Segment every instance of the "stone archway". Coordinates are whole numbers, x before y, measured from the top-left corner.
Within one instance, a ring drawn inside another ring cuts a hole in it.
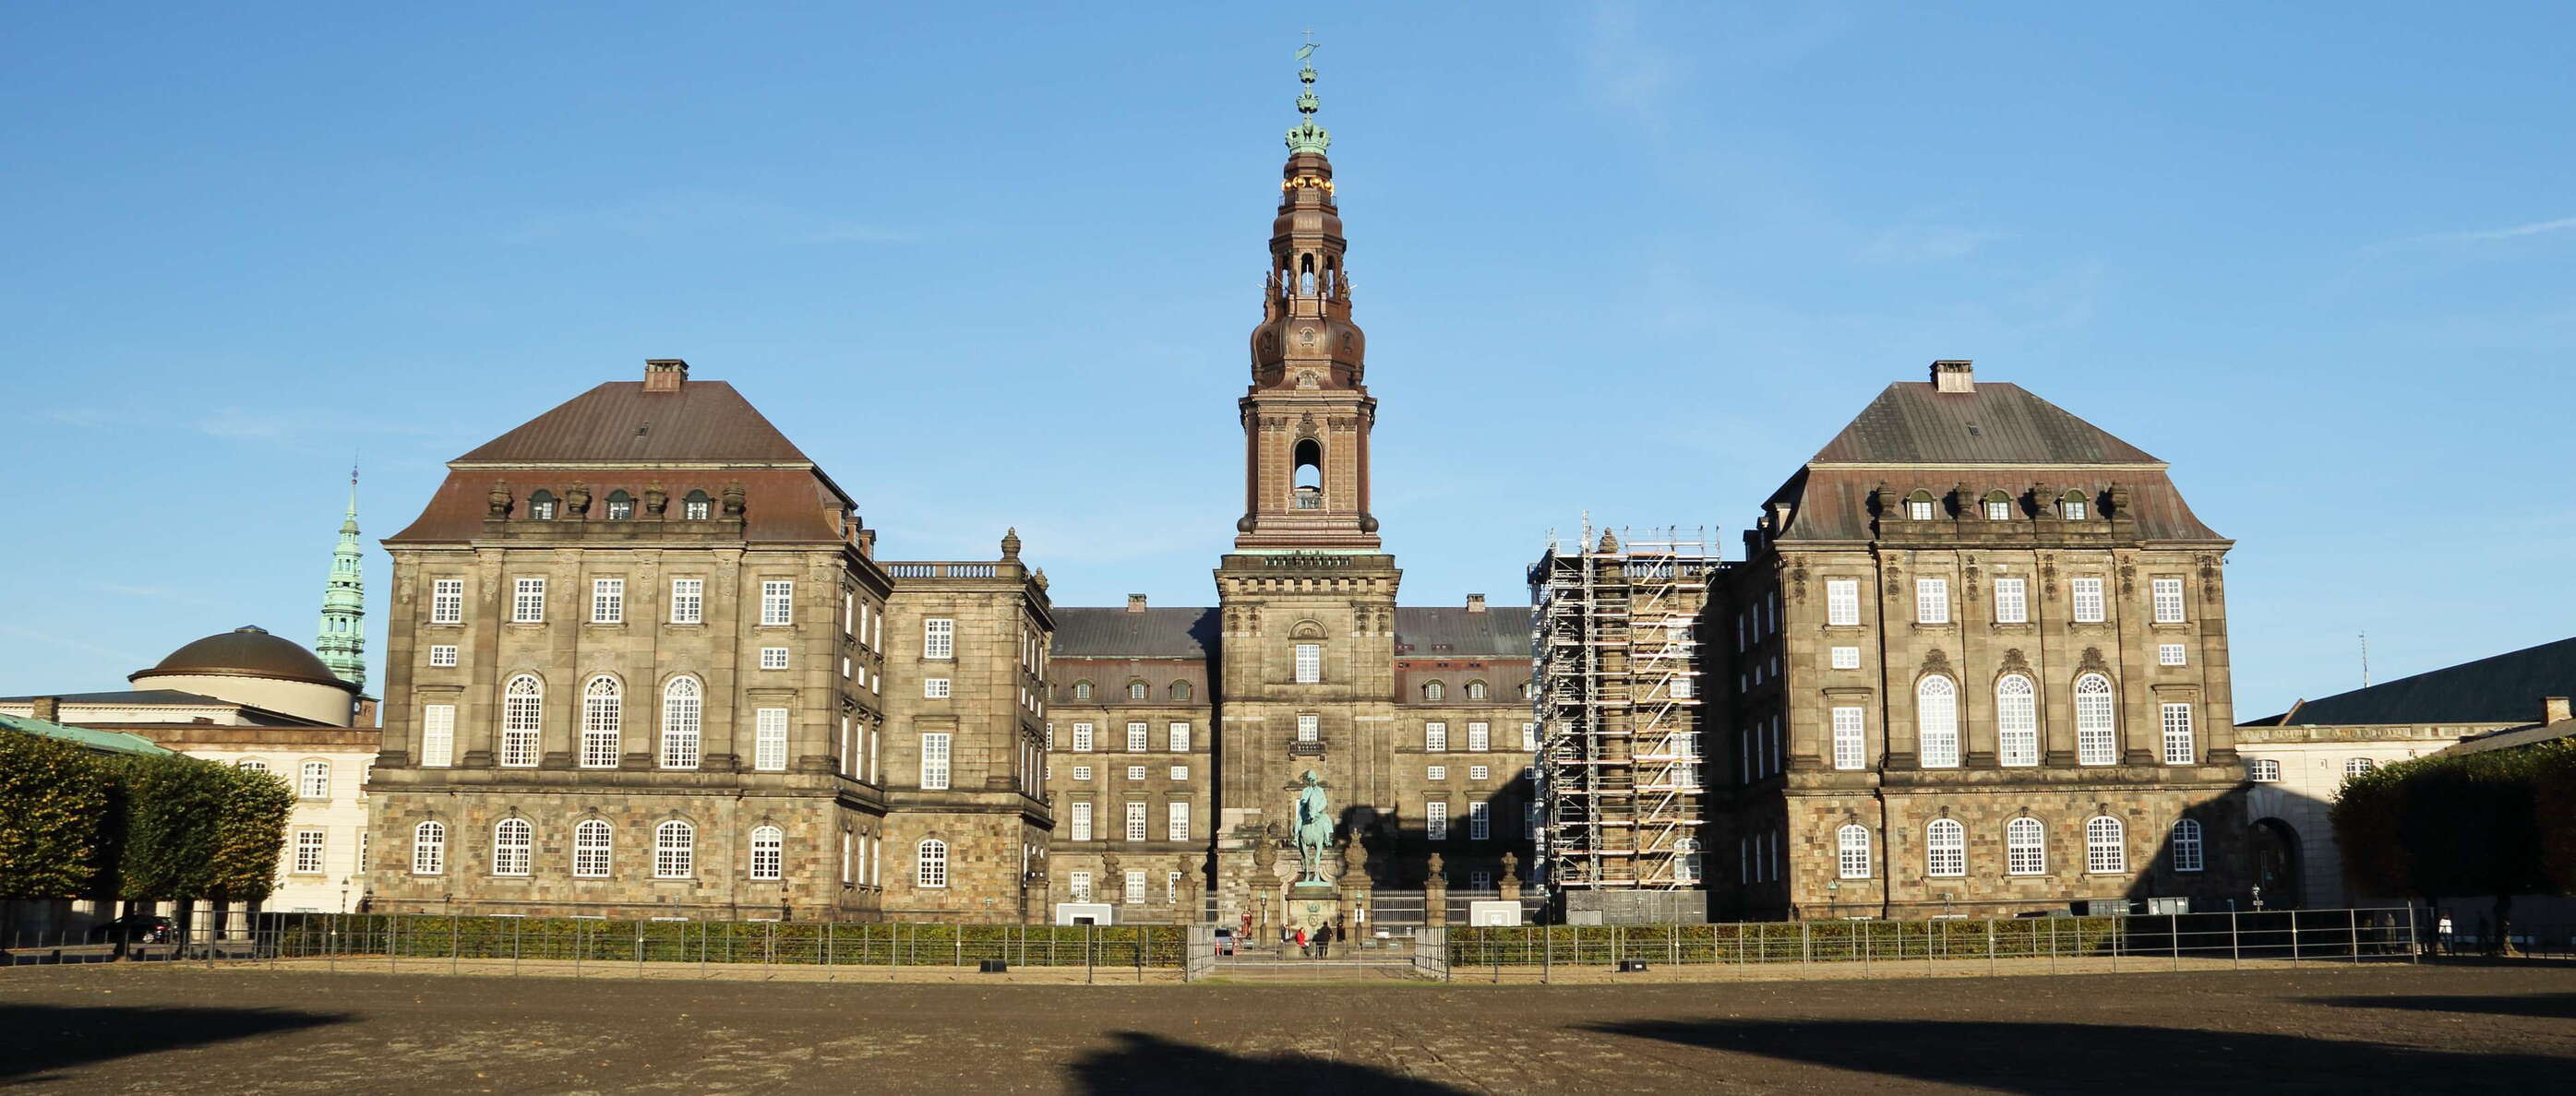
[[[2305,902],[2301,842],[2294,828],[2278,818],[2266,817],[2252,823],[2250,839],[2254,883],[2259,886],[2262,903],[2267,908],[2281,909],[2300,908]]]

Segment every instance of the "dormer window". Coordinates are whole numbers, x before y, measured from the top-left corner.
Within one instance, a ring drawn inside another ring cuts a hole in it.
[[[1174,681],[1168,689],[1170,699],[1176,701],[1189,701],[1192,697],[1192,690],[1190,684],[1184,681]]]
[[[1127,689],[1128,699],[1136,701],[1142,701],[1149,698],[1149,688],[1146,682],[1139,680],[1129,682]]]
[[[2085,520],[2088,513],[2088,503],[2081,494],[2070,493],[2060,501],[2060,513],[2065,520]]]
[[[693,490],[683,500],[683,515],[686,520],[707,520],[711,513],[711,499],[701,490]]]
[[[1470,681],[1466,687],[1466,697],[1472,701],[1480,701],[1488,699],[1488,687],[1484,681]]]
[[[1928,492],[1918,490],[1906,502],[1908,519],[1916,521],[1929,521],[1934,519],[1937,505]]]
[[[555,519],[557,504],[555,497],[547,490],[540,489],[529,496],[528,507],[528,517],[533,520],[549,521]]]
[[[1422,695],[1424,700],[1428,702],[1438,702],[1445,699],[1445,685],[1438,681],[1432,681],[1422,685]]]
[[[634,505],[632,497],[621,489],[612,492],[608,497],[606,515],[609,520],[628,520],[633,517]]]
[[[1093,684],[1088,681],[1077,681],[1073,686],[1072,696],[1076,701],[1086,701],[1092,699],[1093,693]]]
[[[2012,500],[2002,492],[1998,491],[1988,494],[1983,503],[1985,518],[1991,521],[2008,521],[2014,517]]]

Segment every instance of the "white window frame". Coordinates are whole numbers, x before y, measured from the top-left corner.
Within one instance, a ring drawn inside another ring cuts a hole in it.
[[[1990,521],[2007,521],[2013,518],[2011,501],[2007,500],[1988,499],[1983,504],[1986,519]]]
[[[1124,828],[1125,840],[1132,842],[1141,842],[1148,839],[1147,804],[1142,801],[1129,801],[1124,804],[1125,824]]]
[[[2187,664],[2187,646],[2181,643],[2163,643],[2158,645],[2158,663],[2162,666],[2183,666]]]
[[[789,709],[781,707],[755,708],[754,771],[782,772],[786,770],[789,723]]]
[[[1148,721],[1132,720],[1125,724],[1125,744],[1127,752],[1147,752],[1150,748],[1150,725]]]
[[[2375,760],[2367,757],[2356,757],[2347,759],[2343,768],[2343,775],[2347,779],[2368,774],[2376,770],[2377,765]]]
[[[2185,621],[2185,611],[2183,582],[2182,578],[2152,578],[2151,583],[2153,622],[2158,623],[2181,623]]]
[[[1190,766],[1186,765],[1177,764],[1169,766],[1168,775],[1169,779],[1177,782],[1186,781],[1190,778]]]
[[[2281,766],[2278,760],[2269,758],[2257,758],[2247,760],[2249,782],[2267,783],[2280,781]]]
[[[1946,577],[1918,577],[1916,581],[1916,622],[1923,624],[1946,624],[1950,622],[1949,592]]]
[[[1299,684],[1315,684],[1321,682],[1320,661],[1321,643],[1300,643],[1293,646],[1293,682]]]
[[[2166,765],[2189,765],[2197,762],[2197,747],[2192,704],[2185,702],[2160,704],[2160,723],[2163,760]]]
[[[1914,499],[1906,502],[1908,520],[1929,521],[1934,519],[1937,504],[1933,500],[1925,499]]]
[[[2125,826],[2119,819],[2106,815],[2097,815],[2087,820],[2085,827],[2087,856],[2086,869],[2088,874],[2125,874],[2127,869],[2125,841]]]
[[[543,712],[543,683],[532,674],[518,674],[505,681],[499,764],[504,767],[533,767],[538,764]]]
[[[1447,767],[1443,765],[1426,766],[1425,775],[1426,781],[1438,782],[1446,780]]]
[[[1838,670],[1855,670],[1860,668],[1860,648],[1856,646],[1835,646],[1830,649],[1830,668]]]
[[[752,881],[781,881],[783,874],[783,831],[777,826],[764,825],[753,828],[749,843],[750,851],[748,878]]]
[[[1488,781],[1491,777],[1491,767],[1486,765],[1471,765],[1468,773],[1470,781]]]
[[[703,723],[705,688],[702,682],[690,675],[677,675],[665,683],[662,692],[659,760],[661,769],[692,770],[700,766],[703,754]]]
[[[2088,766],[2118,764],[2117,691],[2106,675],[2088,673],[2078,677],[2072,688],[2078,743],[2078,764]]]
[[[1092,752],[1095,746],[1095,724],[1088,722],[1075,722],[1072,726],[1072,751],[1085,753]]]
[[[1167,839],[1171,841],[1186,841],[1190,839],[1191,823],[1191,804],[1186,801],[1172,801],[1167,804]]]
[[[1127,870],[1123,872],[1121,898],[1122,904],[1135,905],[1145,903],[1147,896],[1147,873],[1141,870]]]
[[[2073,619],[2077,623],[2101,623],[2105,621],[2105,604],[2103,592],[2103,579],[2096,577],[2077,577],[2070,580],[2070,591]]]
[[[2037,683],[2030,676],[2016,673],[1999,677],[1996,687],[1997,752],[1998,764],[2004,767],[2031,767],[2040,762],[2038,697]]]
[[[1999,576],[1994,580],[1995,624],[2028,624],[2027,580],[2017,576]]]
[[[436,625],[450,625],[462,623],[463,579],[442,578],[432,580],[433,591],[429,623]]]
[[[608,822],[598,819],[585,819],[574,826],[572,874],[575,878],[606,878],[610,875],[613,843],[613,830]]]
[[[624,624],[624,578],[599,577],[593,579],[593,595],[589,622],[596,624]]]
[[[761,626],[792,626],[794,619],[793,599],[794,589],[794,580],[761,580]]]
[[[326,870],[327,835],[325,830],[307,828],[295,830],[291,874],[318,875]]]
[[[1872,877],[1871,833],[1866,828],[1857,824],[1847,824],[1837,829],[1837,855],[1838,877],[1842,879],[1867,879]]]
[[[676,578],[671,581],[670,606],[670,623],[681,625],[696,625],[703,623],[704,587],[704,578]]]
[[[1491,752],[1490,732],[1490,723],[1472,721],[1467,724],[1467,751],[1472,752]]]
[[[1078,800],[1070,803],[1070,839],[1076,841],[1093,841],[1094,825],[1094,804],[1089,801]]]
[[[496,823],[493,832],[492,859],[492,875],[505,877],[525,877],[531,875],[533,856],[533,825],[525,819],[511,816]]]
[[[1447,726],[1446,721],[1427,721],[1424,725],[1425,752],[1444,752],[1448,749]]]
[[[1167,744],[1168,752],[1179,753],[1186,753],[1190,751],[1191,734],[1191,724],[1187,722],[1172,722],[1167,725]]]
[[[452,766],[454,754],[454,730],[456,706],[452,704],[429,704],[423,706],[420,763],[422,767],[443,768]]]
[[[654,844],[654,879],[686,879],[694,877],[694,826],[684,821],[668,820],[656,825]]]
[[[299,765],[297,788],[298,797],[304,799],[328,799],[331,795],[331,764],[325,760],[307,760]]]
[[[1297,718],[1297,741],[1307,743],[1320,741],[1320,716],[1316,714],[1300,714]]]
[[[937,838],[925,838],[916,846],[916,861],[915,886],[924,889],[947,889],[949,876],[948,849],[946,842]]]
[[[1939,818],[1928,824],[1926,830],[1926,876],[1936,878],[1963,878],[1966,874],[1966,834],[1964,825],[1955,819]]]
[[[1918,765],[1923,768],[1954,768],[1960,765],[1960,725],[1957,683],[1948,676],[1930,673],[1918,681],[1916,689]]]
[[[950,699],[952,695],[952,679],[943,677],[923,679],[924,699]]]
[[[1449,804],[1444,800],[1428,800],[1425,805],[1426,839],[1432,841],[1444,841],[1448,840]]]
[[[1865,710],[1859,706],[1837,706],[1832,709],[1832,760],[1835,769],[1849,771],[1865,768]]]
[[[446,828],[443,822],[432,820],[419,823],[414,828],[412,875],[443,876],[446,838]]]
[[[2007,876],[2038,876],[2046,873],[2046,826],[2037,819],[2025,816],[2011,819],[2006,825]]]
[[[946,790],[950,788],[952,773],[951,757],[952,735],[946,732],[925,732],[920,735],[920,778],[919,787],[923,790]]]
[[[1853,579],[1830,579],[1826,581],[1827,595],[1827,625],[1832,626],[1856,626],[1860,623],[1859,608],[1858,581]]]
[[[790,649],[786,647],[760,647],[758,666],[761,670],[780,670],[789,669],[791,664]]]
[[[459,666],[459,646],[451,644],[432,644],[429,648],[429,666],[436,668],[453,668]]]
[[[927,660],[949,660],[954,658],[955,622],[949,618],[930,618],[923,621],[923,658]]]
[[[622,685],[613,675],[594,675],[583,687],[581,717],[581,750],[577,763],[581,768],[602,769],[616,768],[620,764],[622,747]]]
[[[1146,765],[1131,765],[1126,767],[1126,780],[1131,781],[1136,781],[1140,782],[1146,779]]]
[[[1537,723],[1533,721],[1524,721],[1522,725],[1522,743],[1521,748],[1525,750],[1536,750],[1539,744],[1538,740]]]
[[[1091,901],[1093,893],[1093,874],[1088,871],[1073,871],[1068,873],[1068,892],[1070,900],[1077,903],[1086,903]]]
[[[544,619],[545,591],[546,580],[542,577],[520,577],[515,580],[511,623],[542,623]]]

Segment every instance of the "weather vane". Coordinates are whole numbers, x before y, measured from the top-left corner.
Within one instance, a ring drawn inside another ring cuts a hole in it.
[[[1310,27],[1303,31],[1307,41],[1296,50],[1295,59],[1301,62],[1307,61],[1313,54],[1320,44],[1313,40],[1313,31]]]

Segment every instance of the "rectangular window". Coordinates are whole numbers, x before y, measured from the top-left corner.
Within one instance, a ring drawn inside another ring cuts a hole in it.
[[[2161,666],[2182,666],[2186,664],[2186,649],[2184,644],[2174,643],[2158,644],[2158,661]]]
[[[755,749],[754,768],[760,771],[784,771],[787,763],[788,708],[758,708],[755,714]]]
[[[1171,765],[1169,769],[1169,779],[1176,782],[1189,780],[1190,767],[1186,765]]]
[[[950,735],[946,733],[923,733],[921,737],[921,770],[920,787],[924,790],[944,790],[950,787]]]
[[[2153,618],[2156,623],[2181,623],[2184,619],[2183,581],[2179,578],[2156,578],[2151,581]]]
[[[1832,708],[1832,753],[1834,767],[1839,770],[1857,770],[1864,767],[1864,710],[1856,705]]]
[[[2277,782],[2280,778],[2280,763],[2274,759],[2253,759],[2248,761],[2248,779],[2255,782]]]
[[[1185,753],[1190,751],[1191,727],[1187,722],[1174,722],[1167,725],[1167,744],[1169,752]]]
[[[1525,750],[1534,750],[1538,748],[1537,724],[1533,722],[1523,722],[1522,727],[1522,743],[1521,748]]]
[[[1468,727],[1467,749],[1476,752],[1486,752],[1491,750],[1489,724],[1484,722],[1469,722]]]
[[[1948,623],[1950,618],[1947,583],[1945,578],[1918,578],[1916,582],[1917,612],[1917,623],[1940,624]]]
[[[2004,521],[2011,520],[2013,516],[2011,502],[2004,500],[1989,500],[1984,504],[1987,521]]]
[[[843,631],[845,636],[855,637],[857,624],[855,594],[845,590],[842,623]]]
[[[763,670],[781,670],[789,668],[789,647],[761,647],[759,651],[759,668]]]
[[[1122,899],[1125,904],[1142,904],[1146,898],[1146,872],[1131,870],[1125,872],[1123,878]]]
[[[702,623],[704,579],[695,578],[672,579],[670,599],[670,622],[674,624],[693,625]]]
[[[545,596],[545,579],[541,577],[521,578],[515,580],[512,623],[539,623],[543,621]]]
[[[1092,900],[1092,873],[1087,871],[1076,871],[1069,874],[1068,886],[1071,902],[1086,903]]]
[[[1858,669],[1860,664],[1860,649],[1855,646],[1836,646],[1831,648],[1831,668],[1841,670]]]
[[[764,626],[784,626],[793,624],[793,582],[788,580],[764,580],[761,585],[761,609],[760,624]]]
[[[1490,779],[1490,767],[1485,765],[1470,766],[1469,773],[1470,779],[1474,781],[1485,781]]]
[[[1087,722],[1075,722],[1072,727],[1072,749],[1076,752],[1091,752],[1094,748],[1094,724]]]
[[[461,624],[463,593],[463,579],[434,579],[433,584],[433,595],[429,622],[433,624]]]
[[[1908,504],[1908,515],[1910,520],[1921,521],[1928,521],[1933,519],[1935,510],[1935,503],[1929,500],[1910,500]]]
[[[1128,802],[1125,806],[1125,834],[1127,840],[1139,842],[1147,840],[1147,804],[1143,802]]]
[[[1441,765],[1435,765],[1426,767],[1426,781],[1444,781],[1446,777],[1446,767]]]
[[[422,723],[420,764],[425,767],[450,767],[453,763],[453,739],[455,706],[451,704],[433,704],[424,706]]]
[[[2166,703],[2161,705],[2161,719],[2163,758],[2168,765],[2189,765],[2196,761],[2192,708],[2189,703]]]
[[[1172,802],[1167,804],[1167,839],[1173,841],[1185,841],[1190,839],[1191,821],[1191,805],[1187,802]]]
[[[1425,726],[1425,750],[1433,752],[1447,751],[1448,747],[1447,728],[1445,722],[1427,722]]]
[[[924,696],[928,699],[946,699],[951,697],[951,679],[945,678],[924,678]]]
[[[1320,644],[1297,644],[1294,648],[1294,683],[1320,683]]]
[[[1449,804],[1445,801],[1427,801],[1426,806],[1426,836],[1429,841],[1445,841],[1448,836],[1448,826]]]
[[[320,874],[324,869],[325,831],[308,829],[295,832],[292,871],[297,874]]]
[[[1848,579],[1833,579],[1827,581],[1827,624],[1833,626],[1855,626],[1859,624],[1858,581]]]
[[[1077,781],[1090,781],[1093,776],[1093,767],[1085,765],[1072,766],[1072,778]]]
[[[1093,816],[1094,804],[1087,801],[1077,801],[1071,804],[1071,839],[1075,841],[1089,841],[1093,839]]]
[[[2074,621],[2088,623],[2098,623],[2104,621],[2103,580],[2099,578],[2076,578],[2071,581]]]
[[[2018,577],[1998,577],[1994,584],[1995,606],[1995,622],[2009,624],[2028,623],[2025,579]]]
[[[1140,765],[1131,765],[1126,768],[1126,779],[1130,781],[1143,781],[1146,777],[1146,766]]]
[[[590,618],[592,623],[607,624],[618,624],[623,622],[623,594],[624,582],[622,578],[596,578],[593,584],[593,599]]]
[[[429,664],[433,667],[456,667],[458,663],[458,647],[454,645],[431,645],[429,649]]]
[[[953,619],[925,619],[924,624],[923,658],[934,660],[946,660],[954,657],[954,645],[955,625]]]
[[[1468,839],[1477,841],[1490,840],[1491,830],[1490,802],[1478,801],[1469,804],[1468,821]]]
[[[1304,743],[1311,743],[1320,741],[1319,714],[1302,714],[1298,716],[1297,731],[1297,741]]]
[[[1143,752],[1149,750],[1149,725],[1142,721],[1131,721],[1126,726],[1126,749],[1130,752]]]

